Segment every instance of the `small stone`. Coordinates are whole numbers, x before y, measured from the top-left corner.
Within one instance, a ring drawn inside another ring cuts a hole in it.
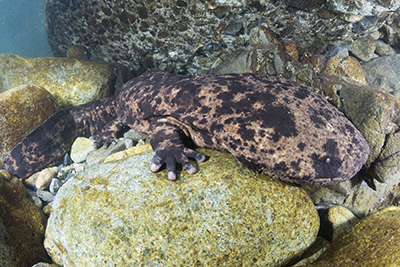
[[[48,191],[41,190],[37,190],[36,193],[39,198],[46,202],[52,202],[54,199],[54,195]]]
[[[278,44],[279,42],[274,33],[265,26],[263,24],[262,26],[258,26],[251,29],[250,31],[249,38],[249,42],[251,46],[256,47],[260,45],[263,46],[269,46],[274,44]]]
[[[51,181],[49,188],[49,190],[52,194],[56,195],[56,194],[61,186],[62,186],[62,182],[59,179],[53,178]]]
[[[72,160],[76,163],[80,163],[86,160],[87,155],[92,151],[95,149],[94,146],[94,141],[84,137],[78,137],[74,142],[72,145],[70,155]]]
[[[43,262],[44,263],[38,263],[32,266],[33,267],[55,267],[55,265]]]
[[[383,89],[388,92],[398,97],[400,96],[400,55],[395,54],[388,56],[383,56],[372,60],[362,65],[365,75],[367,81],[369,85]]]
[[[328,58],[321,72],[321,74],[335,75],[341,77],[346,77],[357,82],[361,84],[366,84],[366,83],[362,66],[356,58],[349,56],[337,56]],[[340,89],[342,85],[334,84],[327,84],[323,89],[325,94],[327,95],[332,102],[339,110],[343,110],[342,103],[338,94],[337,93]]]
[[[285,0],[284,2],[289,6],[303,10],[309,11],[315,8],[316,8],[322,4],[322,1],[320,0]]]
[[[353,42],[352,43],[349,48],[349,51],[354,54],[357,58],[365,62],[367,62],[376,56],[374,53],[376,49],[376,42],[371,38],[365,38],[363,39],[359,39]]]
[[[232,22],[230,22],[224,29],[224,33],[230,35],[237,35],[242,31],[243,27],[243,23],[234,21]]]
[[[387,56],[396,54],[393,48],[388,44],[380,40],[377,40],[376,43],[376,50],[375,52],[380,56]]]
[[[380,37],[380,32],[379,31],[375,31],[371,33],[370,32],[370,37],[374,40],[378,40]]]
[[[126,151],[121,151],[117,152],[111,155],[104,159],[103,163],[107,163],[120,160],[126,157],[127,156]]]
[[[27,179],[24,180],[24,184],[38,189],[43,190],[47,189],[50,183],[52,178],[56,177],[56,176],[58,172],[58,167],[51,167],[43,170],[34,174]]]
[[[92,167],[104,161],[104,159],[113,154],[117,152],[125,150],[125,144],[124,140],[118,140],[116,144],[114,145],[110,145],[107,149],[101,148],[93,150],[86,158],[86,162],[89,167]]]
[[[0,177],[3,179],[7,179],[5,180],[10,181],[12,178],[11,172],[10,174],[8,171],[1,169],[0,172]]]
[[[347,47],[340,45],[335,45],[329,49],[325,54],[326,57],[345,56],[349,56],[349,52]]]
[[[287,54],[293,59],[297,61],[299,60],[299,56],[298,52],[297,45],[294,41],[283,41],[282,43],[284,47]]]
[[[52,211],[52,202],[49,203],[45,206],[43,207],[43,211],[46,215],[50,215]]]
[[[129,147],[133,147],[134,143],[135,142],[131,139],[125,139],[125,145],[126,149],[131,148]]]
[[[333,228],[333,240],[339,235],[351,227],[359,221],[359,219],[350,211],[346,208],[342,206],[334,206],[328,209],[328,219],[331,223]]]
[[[69,58],[84,59],[88,59],[89,57],[85,47],[81,45],[72,45],[67,51],[67,57]]]

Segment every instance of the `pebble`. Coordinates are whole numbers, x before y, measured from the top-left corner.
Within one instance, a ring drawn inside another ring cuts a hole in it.
[[[348,229],[352,226],[356,224],[359,220],[351,211],[346,208],[342,206],[334,206],[328,209],[328,219],[331,223],[333,228],[333,239],[337,238],[337,236]]]
[[[36,193],[39,198],[46,202],[51,202],[53,201],[55,196],[51,193],[48,191],[41,190],[37,190]]]
[[[376,42],[371,38],[364,38],[355,41],[350,45],[349,50],[352,53],[359,59],[362,61],[367,62],[373,58],[378,56],[374,53],[376,49]]]
[[[377,40],[376,43],[376,51],[374,52],[380,56],[385,56],[394,55],[395,53],[394,49],[388,44],[380,40]]]
[[[51,193],[55,195],[62,185],[62,183],[59,179],[55,178],[54,177],[51,181],[49,188],[49,190]]]
[[[93,143],[94,145],[94,141],[84,137],[77,137],[71,148],[71,153],[70,155],[72,160],[76,163],[81,163],[86,160],[87,155],[92,151],[95,149]]]
[[[52,178],[56,177],[56,176],[58,172],[58,167],[51,167],[43,170],[34,174],[27,179],[24,180],[24,184],[28,186],[36,188],[40,190],[44,190],[47,189],[50,183]]]
[[[236,22],[234,21],[230,23],[224,28],[224,33],[227,34],[232,35],[236,35],[240,33],[240,32],[243,28],[243,23],[239,22]]]

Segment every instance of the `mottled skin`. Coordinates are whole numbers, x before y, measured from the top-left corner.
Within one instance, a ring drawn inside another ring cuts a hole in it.
[[[190,77],[157,71],[144,74],[126,83],[120,93],[116,96],[57,112],[45,122],[21,141],[6,158],[4,164],[5,169],[20,177],[25,177],[43,167],[51,161],[62,156],[67,150],[58,148],[62,144],[68,147],[76,136],[93,136],[98,146],[115,142],[117,136],[127,126],[140,133],[147,135],[155,153],[149,169],[155,173],[165,162],[170,180],[176,179],[175,168],[177,163],[181,163],[190,174],[196,172],[196,168],[189,162],[188,157],[204,162],[205,156],[187,147],[191,144],[229,152],[245,167],[283,181],[308,184],[331,184],[347,180],[354,176],[366,161],[369,153],[369,147],[362,135],[339,111],[319,95],[293,82],[273,77],[262,77],[251,74],[234,74],[218,76],[208,76]],[[68,131],[68,135],[60,133],[64,126]],[[48,140],[39,139],[46,133]],[[49,151],[38,150],[49,146]]]

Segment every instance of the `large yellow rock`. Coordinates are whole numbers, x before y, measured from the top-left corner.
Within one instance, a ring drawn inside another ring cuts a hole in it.
[[[3,160],[9,151],[27,134],[34,129],[57,110],[57,106],[55,100],[48,91],[41,87],[34,85],[21,85],[0,94],[0,167],[2,166]]]
[[[318,260],[309,266],[315,267],[320,266],[328,266],[332,267],[339,266],[400,266],[400,207],[389,207],[361,221],[337,237],[328,249],[321,256]]]
[[[7,177],[0,173],[0,262],[0,266],[15,267],[30,267],[36,263],[49,260],[43,245],[43,241],[45,230],[46,220],[45,216],[41,210],[35,206],[25,188],[19,180],[15,178],[8,182]]]
[[[0,93],[22,84],[35,84],[41,86],[50,92],[55,98],[61,108],[78,105],[102,98],[107,97],[114,88],[116,76],[112,67],[109,63],[97,61],[93,61],[81,59],[61,58],[31,58],[10,54],[0,54]]]
[[[210,150],[198,149],[210,157],[205,163],[197,163],[198,173],[191,175],[184,170],[180,173],[177,181],[168,181],[166,170],[156,173],[151,173],[148,167],[154,152],[148,151],[113,163],[101,164],[83,172],[66,183],[59,191],[53,203],[53,208],[46,232],[45,246],[54,261],[65,266],[277,266],[281,266],[302,253],[315,241],[319,226],[319,217],[311,200],[300,187],[273,180],[265,176],[255,174],[241,167],[230,154]]]

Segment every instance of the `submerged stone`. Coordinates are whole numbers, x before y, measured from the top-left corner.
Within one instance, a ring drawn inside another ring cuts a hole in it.
[[[319,226],[319,218],[312,202],[300,187],[276,181],[265,176],[255,174],[241,167],[230,154],[200,148],[199,151],[209,156],[209,160],[196,166],[199,171],[194,176],[182,170],[177,181],[173,182],[169,181],[165,170],[157,173],[151,173],[148,168],[153,152],[149,151],[122,160],[115,163],[100,164],[70,180],[60,189],[53,204],[53,211],[50,217],[46,235],[45,246],[54,261],[65,266],[98,266],[102,265],[123,266],[192,266],[197,264],[207,266],[240,266],[244,265],[261,266],[281,266],[302,253],[315,241]]]

